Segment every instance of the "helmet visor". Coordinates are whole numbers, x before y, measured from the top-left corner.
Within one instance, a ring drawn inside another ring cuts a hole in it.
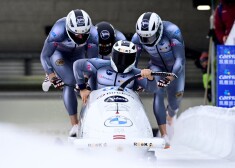
[[[99,44],[99,54],[105,56],[111,53],[112,49],[112,43],[108,43],[110,44]]]
[[[128,67],[134,63],[135,62],[136,54],[137,53],[125,53],[119,52],[115,50],[114,50],[112,55],[112,59],[115,64],[117,68],[119,73],[123,73],[127,67]]]
[[[76,44],[81,45],[79,44],[84,44],[87,40],[89,37],[90,33],[88,32],[89,33],[79,34],[75,34],[69,31],[68,32],[68,33],[72,41],[73,40]]]
[[[155,42],[157,38],[156,37],[154,34],[153,36],[149,37],[143,37],[139,36],[140,38],[140,40],[142,44],[151,44]]]
[[[140,42],[143,44],[151,45],[155,45],[154,44],[160,37],[162,30],[161,31],[161,27],[160,25],[157,31],[153,36],[147,37],[143,37],[138,34],[139,38],[140,38]]]

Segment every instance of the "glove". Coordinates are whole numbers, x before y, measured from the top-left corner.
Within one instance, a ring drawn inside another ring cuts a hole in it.
[[[144,92],[145,90],[143,87],[139,86],[138,87],[136,90],[138,92]]]
[[[84,89],[91,91],[91,89],[88,83],[84,84],[85,88]],[[76,83],[74,90],[74,91],[79,92],[80,92],[80,88]]]
[[[165,78],[158,81],[157,83],[158,87],[162,87],[160,88],[166,87],[170,84],[170,80],[166,77]]]
[[[64,82],[60,79],[57,77],[53,77],[51,80],[51,82],[55,88],[59,88],[60,89],[64,86]]]

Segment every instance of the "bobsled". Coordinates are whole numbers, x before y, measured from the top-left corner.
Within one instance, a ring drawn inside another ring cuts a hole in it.
[[[79,132],[77,137],[68,137],[69,142],[75,146],[80,149],[89,149],[106,148],[110,148],[117,151],[124,151],[130,149],[137,150],[144,154],[151,154],[154,158],[156,149],[162,149],[165,147],[165,143],[164,139],[153,136],[152,128],[151,126],[142,102],[138,93],[132,90],[127,88],[126,85],[136,78],[142,77],[138,74],[125,81],[121,86],[113,86],[107,87],[92,91],[89,96],[88,100],[86,104],[82,109],[80,115],[80,127]],[[152,75],[165,76],[176,76],[172,73],[158,72],[153,72]]]

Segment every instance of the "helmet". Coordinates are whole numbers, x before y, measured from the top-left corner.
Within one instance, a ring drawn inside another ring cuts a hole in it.
[[[121,41],[117,41],[113,46],[111,59],[111,65],[113,69],[117,72],[122,73],[127,73],[133,69],[135,64],[137,50],[135,44],[131,42],[123,40],[119,40]]]
[[[110,23],[106,22],[103,21],[103,22],[98,23],[96,26],[98,31],[99,39],[99,54],[102,55],[106,56],[107,55],[111,53],[113,45],[114,45],[115,41],[115,35],[116,37],[115,31],[113,27]]]
[[[79,45],[85,43],[87,40],[90,34],[90,30],[91,26],[92,25],[91,20],[89,16],[85,11],[78,9],[70,11],[66,18],[66,30],[69,37],[69,38],[77,44]]]
[[[136,32],[138,35],[141,43],[145,45],[149,45],[151,46],[155,45],[160,41],[163,31],[163,26],[161,18],[155,13],[151,12],[145,12],[147,13],[143,13],[138,19],[136,25]]]

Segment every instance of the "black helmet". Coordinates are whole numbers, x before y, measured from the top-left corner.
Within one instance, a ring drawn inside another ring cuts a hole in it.
[[[121,40],[119,41],[117,41],[113,46],[112,55],[110,61],[111,59],[111,65],[113,69],[117,72],[122,73],[127,73],[133,69],[135,65],[136,56],[137,50],[135,44],[129,41]]]
[[[110,23],[104,21],[102,22],[101,22],[97,24],[96,25],[98,31],[99,39],[99,54],[105,56],[111,53],[113,45],[114,45],[115,41],[115,31],[113,27]]]

